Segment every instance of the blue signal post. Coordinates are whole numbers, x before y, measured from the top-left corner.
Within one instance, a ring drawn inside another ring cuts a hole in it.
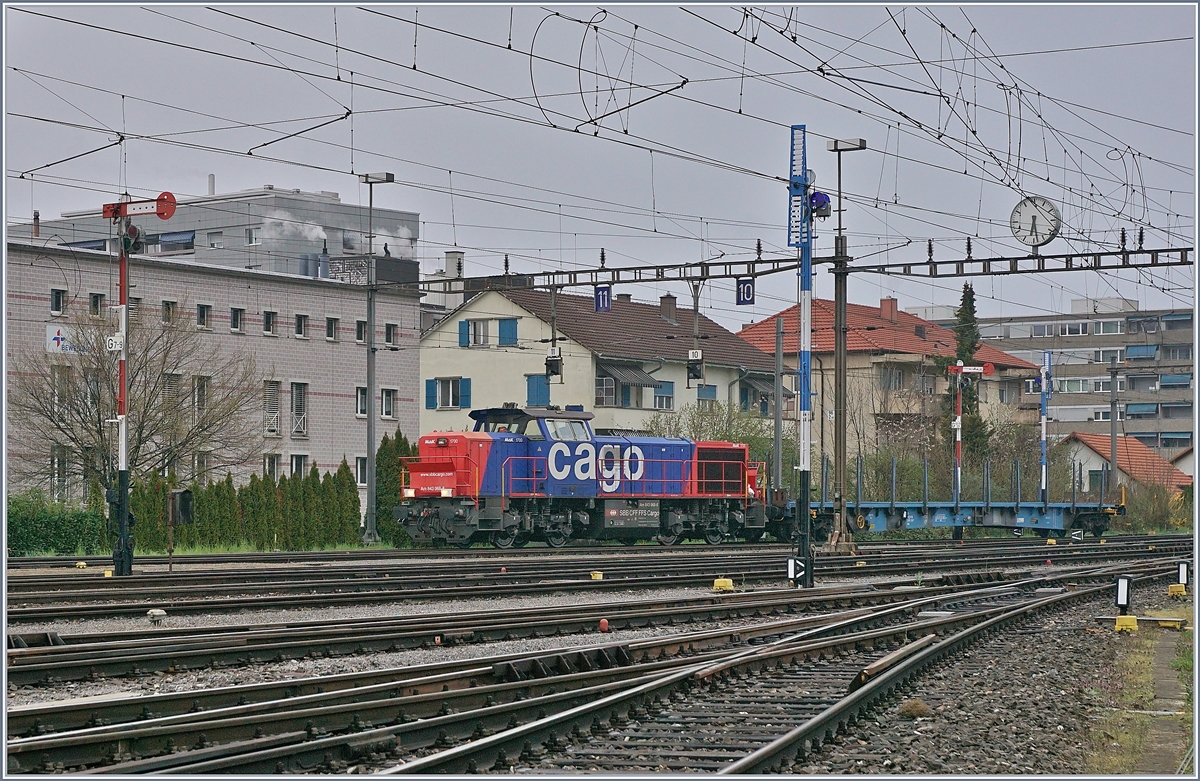
[[[800,254],[799,287],[799,352],[798,367],[799,433],[799,456],[798,460],[799,482],[796,516],[801,533],[797,555],[807,563],[802,579],[797,585],[812,587],[810,487],[811,483],[811,334],[812,272],[812,217],[806,151],[806,125],[793,125],[792,129],[789,186],[789,218],[788,239],[789,246],[798,247]]]

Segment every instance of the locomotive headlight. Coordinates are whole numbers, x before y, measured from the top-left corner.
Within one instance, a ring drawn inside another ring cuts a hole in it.
[[[444,498],[449,498],[453,496],[453,488],[442,488],[441,491],[441,496]]]
[[[448,438],[444,437],[438,437],[436,440],[436,447],[448,447]]]
[[[406,488],[402,490],[405,498],[411,498],[415,497],[415,489],[411,488]]]

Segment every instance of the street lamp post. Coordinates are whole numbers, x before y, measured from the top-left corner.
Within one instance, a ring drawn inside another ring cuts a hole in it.
[[[848,533],[848,520],[846,516],[845,491],[847,448],[847,286],[848,266],[847,241],[843,233],[842,218],[844,209],[842,195],[842,156],[844,152],[865,150],[866,144],[865,139],[828,140],[827,149],[837,155],[837,209],[838,217],[834,256],[835,294],[835,452],[834,499],[835,521],[829,544],[838,545]]]
[[[376,387],[375,364],[376,355],[375,314],[377,289],[376,280],[376,263],[373,245],[373,188],[375,184],[394,182],[394,174],[384,172],[359,175],[359,181],[368,185],[369,196],[367,247],[367,288],[368,292],[367,311],[367,393],[368,403],[367,426],[367,494],[363,538],[365,545],[381,542],[377,529],[376,506],[376,420],[375,405]]]

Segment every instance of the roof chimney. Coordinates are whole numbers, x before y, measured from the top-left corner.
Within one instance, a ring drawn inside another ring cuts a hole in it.
[[[628,303],[632,303],[632,294],[628,293],[618,293],[615,297],[618,302]]]
[[[668,293],[660,297],[660,315],[669,322],[675,323],[676,319],[676,304],[677,298],[672,294]]]
[[[880,315],[882,319],[895,323],[898,318],[898,302],[896,298],[882,298],[880,302]]]
[[[38,210],[33,210],[32,233],[32,237],[37,239],[40,235],[40,214]]]
[[[211,196],[215,195],[215,174],[208,174],[208,195]]]

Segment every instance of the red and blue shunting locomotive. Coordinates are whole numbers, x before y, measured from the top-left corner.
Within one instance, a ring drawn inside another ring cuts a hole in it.
[[[669,545],[691,538],[717,544],[733,536],[757,541],[768,531],[784,539],[783,518],[775,519],[760,495],[758,464],[750,462],[746,444],[637,436],[596,436],[591,429],[592,414],[574,406],[564,410],[511,406],[471,411],[475,426],[472,432],[432,432],[419,438],[419,457],[406,460],[401,473],[402,504],[393,512],[417,544],[449,544],[465,547],[476,542],[490,542],[500,548],[518,547],[536,539],[558,548],[571,539],[617,540],[629,544],[650,538]]]

